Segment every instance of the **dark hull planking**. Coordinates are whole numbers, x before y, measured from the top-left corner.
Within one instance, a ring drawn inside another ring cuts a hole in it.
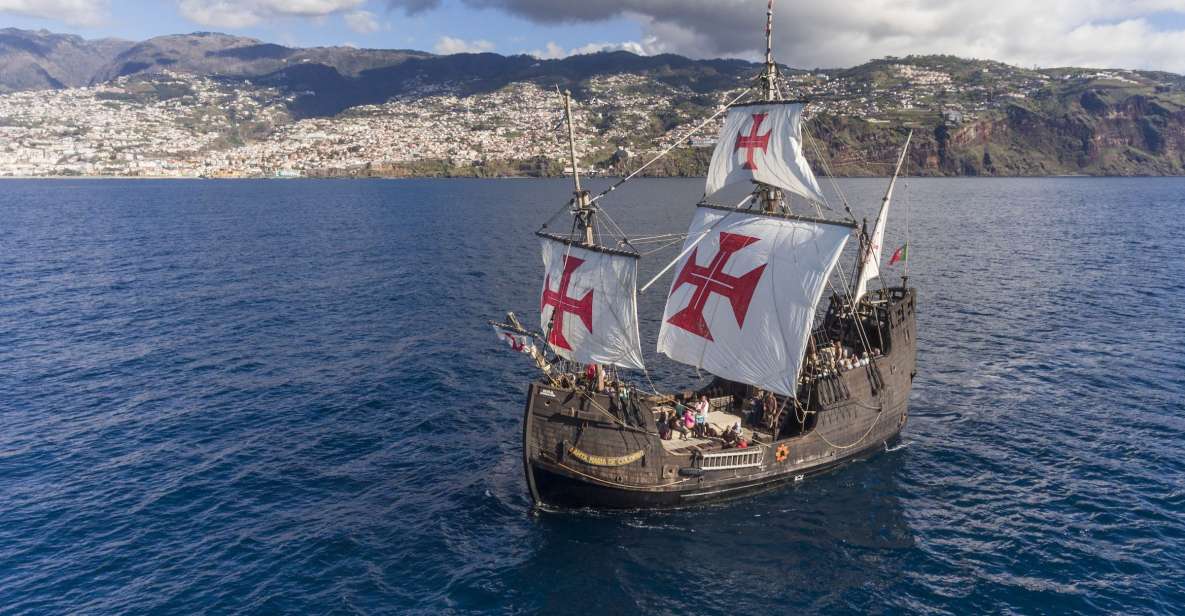
[[[619,509],[677,508],[736,498],[805,478],[852,460],[873,455],[898,434],[908,418],[908,399],[915,370],[916,347],[915,290],[888,289],[879,296],[886,299],[882,331],[868,336],[887,351],[873,362],[876,368],[856,368],[843,373],[812,393],[807,407],[816,412],[801,434],[762,439],[749,448],[714,451],[669,451],[658,437],[652,409],[659,402],[640,397],[633,412],[624,412],[604,394],[589,394],[536,381],[529,387],[524,424],[524,470],[534,501],[549,506]]]

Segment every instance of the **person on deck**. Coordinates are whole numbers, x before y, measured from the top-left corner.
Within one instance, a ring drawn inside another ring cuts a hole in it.
[[[667,411],[663,410],[659,414],[657,421],[658,432],[661,440],[670,440],[672,432],[669,417]]]
[[[721,437],[725,444],[725,447],[731,447],[735,445],[739,438],[740,432],[740,423],[736,422],[725,430]]]
[[[708,397],[704,394],[696,405],[694,418],[695,422],[695,426],[696,436],[702,437],[705,432],[708,420],[709,404]]]
[[[681,440],[687,440],[689,431],[696,425],[691,409],[685,407],[681,420],[682,422],[682,429],[680,430],[681,436]]]
[[[759,423],[764,415],[764,400],[761,390],[757,390],[750,402],[751,407],[749,420],[751,424],[755,424]]]

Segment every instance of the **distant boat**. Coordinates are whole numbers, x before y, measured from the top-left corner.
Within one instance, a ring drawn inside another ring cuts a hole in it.
[[[299,178],[303,177],[303,172],[298,170],[285,169],[276,171],[274,177],[281,179],[288,179]]]
[[[802,151],[804,101],[782,100],[777,66],[772,57],[772,0],[767,15],[765,66],[754,88],[729,104],[707,177],[704,200],[697,204],[680,254],[658,274],[674,272],[656,345],[660,354],[715,376],[706,388],[678,393],[643,393],[641,381],[624,373],[645,375],[637,312],[637,244],[648,238],[614,237],[600,230],[597,201],[638,172],[592,198],[575,172],[569,232],[538,231],[545,271],[540,303],[541,332],[530,331],[511,313],[505,323],[492,323],[499,338],[531,357],[543,375],[529,385],[523,426],[525,479],[534,502],[541,505],[606,508],[674,508],[729,498],[792,481],[882,449],[905,425],[916,357],[915,290],[906,283],[870,290],[869,283],[880,276],[882,245],[893,189],[911,139],[907,138],[870,235],[844,204],[845,217],[824,217],[825,198]],[[860,244],[851,281],[840,273],[821,322],[814,317],[847,241],[854,236]],[[735,207],[711,201],[722,188],[747,181],[755,188]],[[572,168],[577,169],[570,95],[564,93]]]

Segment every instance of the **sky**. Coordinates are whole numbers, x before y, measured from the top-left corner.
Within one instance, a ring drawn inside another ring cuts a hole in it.
[[[766,0],[0,0],[0,26],[74,33],[89,38],[115,37],[139,41],[157,35],[203,31],[227,32],[291,46],[347,45],[378,48],[407,48],[446,53],[489,51],[504,54],[527,53],[546,58],[620,48],[642,54],[670,52],[695,57],[735,57],[756,60],[762,55]],[[1077,66],[1154,69],[1185,73],[1185,0],[777,0],[775,7],[775,53],[780,62],[802,68],[845,67],[888,55],[940,53],[1003,61],[1022,66]]]

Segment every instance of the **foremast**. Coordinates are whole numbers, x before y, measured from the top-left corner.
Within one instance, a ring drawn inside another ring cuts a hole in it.
[[[632,250],[600,245],[597,230],[596,207],[581,183],[570,92],[562,92],[573,181],[573,195],[568,207],[573,218],[571,230],[567,235],[554,234],[546,231],[546,225],[536,233],[540,239],[545,275],[540,300],[540,322],[546,344],[561,359],[580,366],[570,366],[577,371],[589,368],[599,390],[605,375],[605,365],[644,370],[637,316],[636,279],[639,254]]]
[[[596,246],[595,227],[595,207],[592,203],[588,191],[582,189],[580,179],[575,137],[575,130],[571,106],[571,92],[566,90],[563,93],[565,117],[568,135],[570,157],[574,187],[573,200],[573,210],[576,228],[581,232],[584,244],[588,246]]]

